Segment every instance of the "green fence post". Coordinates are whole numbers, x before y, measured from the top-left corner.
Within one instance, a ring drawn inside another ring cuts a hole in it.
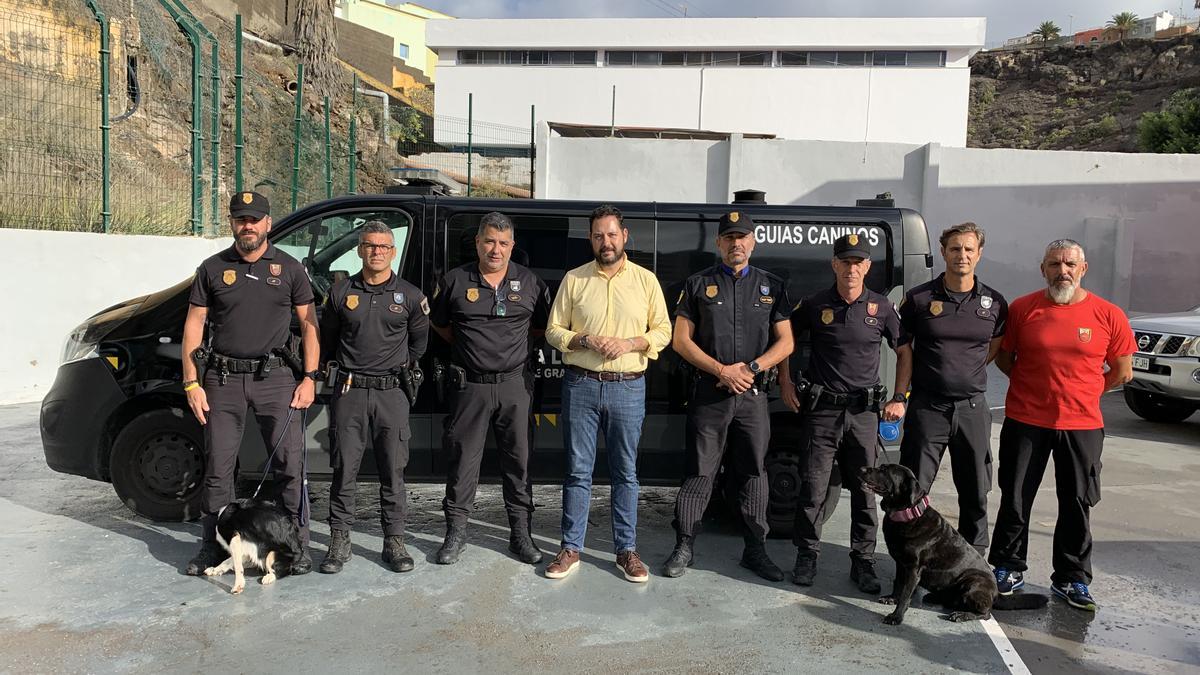
[[[357,125],[358,81],[358,76],[356,72],[353,74],[352,89],[352,104],[349,128],[348,159],[349,174],[348,189],[348,194],[357,194],[356,167],[357,162],[356,151]]]
[[[324,122],[325,144],[324,163],[326,187],[326,199],[331,199],[333,195],[333,184],[331,160],[331,136],[330,113],[330,100],[329,96],[325,96],[323,101],[324,107]]]
[[[473,138],[472,132],[473,108],[473,93],[468,93],[468,114],[467,137],[467,197],[471,196],[472,188],[472,160]]]
[[[536,124],[535,121],[535,105],[531,105],[530,139],[529,150],[529,154],[530,168],[529,172],[530,180],[530,189],[529,193],[531,198],[534,198],[535,172],[535,156],[536,152],[535,139]]]
[[[109,106],[110,83],[109,76],[111,52],[109,26],[105,15],[93,0],[85,0],[99,24],[100,49],[99,54],[100,65],[101,107],[101,122],[100,126],[102,158],[102,229],[104,233],[110,233],[112,216],[111,203],[111,175],[110,142],[111,128]]]
[[[213,235],[217,232],[219,225],[218,221],[219,135],[220,130],[219,117],[220,69],[219,44],[214,34],[196,17],[182,0],[175,0],[180,10],[192,23],[195,29],[199,31],[210,44],[211,105],[210,112],[210,221]]]
[[[244,145],[242,119],[243,105],[243,82],[244,78],[243,65],[243,51],[242,18],[241,14],[237,14],[235,18],[235,73],[234,77],[235,85],[235,118],[234,123],[235,143],[234,147],[235,181],[235,192],[241,192],[243,188],[243,157]]]
[[[191,77],[192,81],[192,188],[191,223],[193,236],[201,234],[203,218],[202,188],[200,183],[202,172],[201,90],[200,85],[200,75],[202,68],[199,33],[183,13],[169,0],[159,0],[160,3],[184,33],[192,47]]]
[[[293,163],[291,181],[291,210],[295,211],[298,205],[299,174],[301,149],[300,145],[301,137],[304,73],[304,63],[297,63],[297,73],[295,99],[294,136]]]

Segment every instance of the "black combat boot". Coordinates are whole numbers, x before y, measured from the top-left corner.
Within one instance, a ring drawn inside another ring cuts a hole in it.
[[[340,572],[343,568],[344,564],[350,560],[352,556],[351,549],[350,532],[345,530],[332,529],[330,543],[325,557],[319,567],[320,573],[331,574]]]
[[[389,564],[393,572],[401,573],[411,571],[414,567],[414,563],[413,559],[407,552],[403,542],[403,537],[399,535],[386,536],[382,554],[382,558],[384,562]]]
[[[805,586],[810,586],[813,584],[816,572],[817,562],[817,556],[815,552],[804,550],[798,550],[796,559],[793,570],[793,582],[798,585]]]
[[[543,560],[543,553],[536,544],[531,535],[531,514],[527,514],[511,522],[511,528],[509,550],[516,555],[521,562],[528,564],[537,564]]]
[[[196,556],[188,562],[186,569],[186,574],[193,576],[202,576],[207,568],[216,566],[223,562],[228,556],[222,547],[214,540],[205,540]]]
[[[767,552],[763,542],[755,540],[747,540],[740,563],[744,567],[754,572],[762,578],[772,582],[782,581],[784,577],[782,570],[772,561]]]
[[[447,524],[447,532],[443,544],[438,551],[436,560],[437,564],[447,565],[454,564],[458,561],[466,543],[466,529],[465,525],[452,524]]]
[[[677,534],[677,542],[674,549],[664,564],[663,569],[664,576],[675,578],[682,576],[693,563],[693,536]]]
[[[881,591],[881,585],[874,569],[874,559],[853,557],[850,572],[850,579],[856,583],[860,591],[869,594],[879,594]]]
[[[308,549],[307,544],[303,544],[301,556],[295,559],[292,564],[290,570],[290,575],[297,576],[307,574],[312,571],[312,559]]]

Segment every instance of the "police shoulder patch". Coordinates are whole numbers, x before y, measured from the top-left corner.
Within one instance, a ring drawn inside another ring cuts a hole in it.
[[[430,308],[429,303],[427,298],[422,298],[420,305],[422,312],[426,315],[430,315]]]
[[[678,298],[676,302],[677,305],[681,303],[682,303],[683,300],[685,295],[685,290],[681,290]]]

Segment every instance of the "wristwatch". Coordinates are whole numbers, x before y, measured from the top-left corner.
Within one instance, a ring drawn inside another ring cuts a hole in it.
[[[320,380],[320,370],[314,370],[303,373],[303,377],[309,378],[315,382]]]
[[[588,343],[588,335],[581,335],[579,339],[579,345],[584,349],[590,349],[590,345]]]
[[[749,369],[752,373],[756,374],[760,372],[761,368],[756,360],[752,360],[747,364]]]
[[[896,393],[892,398],[890,402],[897,403],[902,403],[907,404],[907,396],[903,393]]]

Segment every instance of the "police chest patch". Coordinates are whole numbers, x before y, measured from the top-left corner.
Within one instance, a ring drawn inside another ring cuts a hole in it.
[[[389,304],[389,311],[396,313],[402,313],[405,309],[403,305],[399,304]]]
[[[976,314],[981,318],[990,318],[991,314],[990,310],[986,309],[977,309]]]
[[[404,304],[405,300],[405,296],[403,292],[397,292],[393,294],[393,302],[396,304]]]
[[[718,288],[716,284],[712,285],[707,285],[705,289],[705,296],[711,299],[717,297],[718,293]]]
[[[479,298],[479,288],[468,288],[465,295],[466,299],[470,302],[476,302]]]
[[[519,292],[521,289],[521,282],[518,280],[510,280],[509,284],[510,286],[510,290],[514,292]]]
[[[235,270],[229,269],[223,271],[222,278],[225,285],[230,286],[234,284],[237,278],[237,274]]]
[[[879,324],[878,318],[869,316],[864,318],[864,320],[867,325],[876,326]]]
[[[508,296],[508,300],[511,302],[518,302],[521,300],[522,296],[518,294],[514,293],[510,293]]]
[[[981,306],[985,309],[989,309],[993,303],[993,299],[989,296],[981,296],[980,301]]]
[[[770,295],[770,285],[760,285],[760,294],[764,296]]]
[[[760,297],[759,302],[763,304],[770,305],[774,303],[774,298],[768,295],[764,295]]]
[[[282,282],[280,278],[276,277],[269,277],[266,279],[266,283],[273,286],[279,286]]]
[[[834,311],[830,308],[822,309],[820,319],[823,324],[827,325],[831,324],[834,318]]]
[[[866,310],[868,315],[873,317],[877,315],[878,311],[878,303],[872,302],[868,302],[866,306]]]
[[[281,275],[282,271],[282,264],[273,263],[269,265],[269,271],[270,275],[277,277]]]
[[[1078,330],[1078,338],[1080,342],[1085,343],[1089,343],[1092,339],[1092,329],[1088,328],[1080,327]]]
[[[351,311],[355,310],[359,304],[359,296],[355,294],[351,294],[346,297],[345,304],[346,308]]]
[[[937,300],[931,302],[930,307],[930,313],[934,316],[939,316],[943,311],[943,305],[942,301],[935,301]]]

